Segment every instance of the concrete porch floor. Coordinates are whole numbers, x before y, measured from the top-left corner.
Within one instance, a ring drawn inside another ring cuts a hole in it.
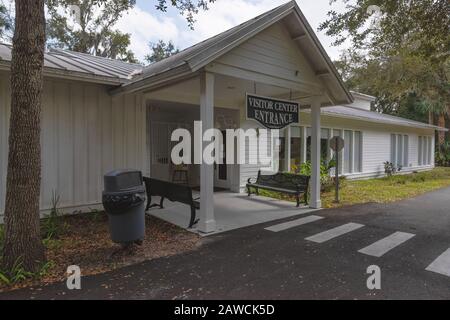
[[[217,227],[215,232],[206,234],[201,233],[195,228],[187,230],[192,232],[207,236],[236,229],[280,219],[309,213],[317,210],[306,207],[296,208],[295,203],[270,198],[266,197],[253,195],[249,197],[245,194],[239,194],[226,191],[214,193],[214,200],[216,223]],[[186,205],[178,203],[173,203],[165,199],[164,209],[154,208],[148,211],[149,214],[186,229],[189,223],[190,213],[190,208]],[[152,203],[159,203],[159,197],[152,197]],[[194,198],[201,196],[199,192],[194,191]]]

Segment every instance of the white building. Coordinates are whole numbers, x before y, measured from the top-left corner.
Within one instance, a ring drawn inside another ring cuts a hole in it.
[[[202,120],[204,130],[214,127],[221,129],[263,127],[254,121],[246,118],[246,93],[296,101],[301,104],[300,121],[281,132],[285,143],[281,155],[281,167],[286,168],[311,158],[313,167],[310,207],[320,208],[319,160],[321,156],[331,158],[328,141],[332,136],[341,135],[345,140],[341,173],[353,178],[377,176],[384,174],[384,161],[391,161],[402,165],[405,171],[426,170],[434,167],[434,132],[443,128],[369,111],[372,97],[348,91],[319,41],[295,2],[290,2],[162,61],[147,67],[73,52],[57,50],[48,52],[45,57],[45,78],[42,123],[42,184],[41,207],[44,212],[50,208],[53,190],[60,195],[60,206],[66,211],[84,211],[101,207],[103,175],[112,169],[123,168],[141,169],[148,176],[171,180],[170,152],[171,148],[170,135],[173,130],[180,127],[191,128],[194,120]],[[223,165],[215,166],[204,164],[190,167],[190,184],[201,187],[200,231],[207,232],[216,230],[213,200],[214,186],[238,192],[242,191],[248,178],[256,175],[259,167],[254,165]],[[10,105],[9,77],[11,54],[11,46],[0,44],[0,216],[4,209]]]

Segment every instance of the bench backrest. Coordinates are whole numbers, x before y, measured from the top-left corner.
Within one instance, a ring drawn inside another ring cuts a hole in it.
[[[261,172],[258,172],[257,184],[265,185],[267,186],[288,189],[292,190],[305,191],[308,189],[309,182],[310,178],[309,176],[301,175],[286,173],[278,173],[274,175],[262,175]]]
[[[189,205],[193,204],[192,189],[188,186],[176,184],[169,182],[151,178],[145,178],[144,176],[144,181],[147,191],[148,196],[158,196],[166,198],[173,202],[179,202]]]

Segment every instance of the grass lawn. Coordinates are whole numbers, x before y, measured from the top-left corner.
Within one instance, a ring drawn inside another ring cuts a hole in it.
[[[431,171],[415,173],[407,175],[398,175],[384,178],[354,181],[350,180],[344,180],[341,186],[340,196],[341,202],[338,204],[333,203],[335,195],[333,190],[322,193],[322,204],[324,208],[331,208],[371,202],[386,203],[409,198],[428,192],[448,186],[450,186],[450,168],[439,167]],[[294,199],[271,192],[261,191],[261,194],[275,198],[280,198],[286,200],[294,201]]]

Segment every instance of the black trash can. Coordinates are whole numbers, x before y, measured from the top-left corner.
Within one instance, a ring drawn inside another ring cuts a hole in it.
[[[117,170],[109,173],[104,176],[104,190],[102,199],[105,210],[108,215],[110,232],[112,241],[116,243],[127,244],[142,241],[145,235],[145,202],[146,198],[142,175],[141,171],[129,170]]]

